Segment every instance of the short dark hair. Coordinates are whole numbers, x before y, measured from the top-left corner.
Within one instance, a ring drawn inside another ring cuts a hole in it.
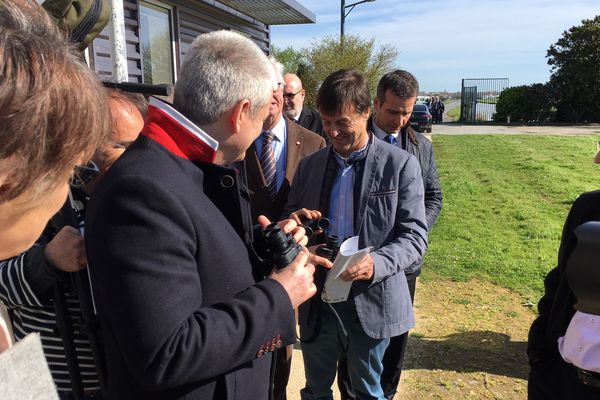
[[[368,81],[365,76],[353,69],[341,69],[330,74],[323,82],[318,91],[316,103],[320,113],[327,115],[332,115],[340,111],[349,104],[358,112],[361,113],[367,112],[371,105],[371,99]]]
[[[39,202],[43,201],[45,192],[66,183],[76,163],[90,158],[95,150],[110,132],[106,95],[96,75],[82,62],[78,53],[42,8],[34,2],[25,0],[1,0],[0,5],[0,70],[2,74],[0,81],[0,164],[6,166],[12,163],[10,184],[0,186],[0,204],[13,200],[28,192]]]
[[[395,70],[384,75],[378,83],[377,92],[377,97],[381,103],[385,102],[385,93],[390,89],[395,95],[404,100],[417,96],[419,91],[419,84],[415,77],[407,71],[403,70]]]

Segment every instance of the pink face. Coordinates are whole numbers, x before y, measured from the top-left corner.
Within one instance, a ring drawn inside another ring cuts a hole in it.
[[[276,89],[274,88],[269,108],[269,112],[267,117],[264,122],[263,127],[265,129],[271,129],[278,123],[282,113],[284,103],[283,96],[283,82],[278,82]]]
[[[374,101],[375,115],[375,120],[378,127],[389,133],[398,133],[402,127],[407,124],[410,118],[416,101],[416,96],[408,99],[402,99],[396,95],[390,90],[385,91],[385,99],[382,103],[377,96]]]
[[[367,123],[369,115],[369,111],[362,113],[355,111],[353,107],[349,105],[334,115],[327,115],[321,114],[324,130],[329,135],[332,145],[337,152],[344,157],[348,157],[352,152],[360,149],[365,146],[368,140]]]

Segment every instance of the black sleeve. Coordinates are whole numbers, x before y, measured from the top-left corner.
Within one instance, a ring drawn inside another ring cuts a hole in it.
[[[600,220],[600,191],[582,194],[572,206],[564,225],[559,249],[557,266],[549,272],[544,281],[545,291],[538,304],[538,311],[539,315],[534,321],[530,329],[527,352],[530,364],[535,363],[543,358],[557,353],[556,339],[563,335],[575,311],[573,307],[575,300],[573,293],[568,284],[565,273],[568,260],[576,244],[576,237],[573,230],[582,223],[593,220]]]
[[[178,194],[169,192],[153,181],[139,177],[118,180],[96,204],[90,204],[87,222],[86,246],[102,319],[113,336],[129,370],[140,384],[149,390],[159,390],[215,377],[257,357],[257,352],[272,338],[280,338],[285,344],[295,340],[294,317],[290,300],[282,286],[272,279],[267,279],[244,290],[226,301],[210,305],[202,304],[202,283],[198,268],[213,268],[218,272],[219,265],[199,266],[196,257],[197,253],[196,236],[189,213],[178,198]]]
[[[8,307],[13,307],[30,306],[39,307],[47,304],[49,297],[52,293],[51,289],[56,283],[59,278],[58,272],[50,265],[46,261],[43,255],[43,246],[39,245],[35,245],[27,251],[16,257],[0,262],[0,297]]]
[[[441,188],[438,172],[432,145],[431,144],[427,147],[428,153],[429,165],[428,172],[425,183],[425,206],[427,225],[429,232],[431,229],[435,223],[441,211],[443,198]]]

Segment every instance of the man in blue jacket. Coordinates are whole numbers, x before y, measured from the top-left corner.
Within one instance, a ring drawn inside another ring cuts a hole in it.
[[[341,278],[352,283],[348,300],[328,305],[316,297],[301,306],[299,312],[301,337],[314,339],[303,342],[302,347],[307,383],[301,394],[304,400],[332,398],[331,387],[335,378],[337,361],[342,354],[346,354],[351,383],[357,397],[361,399],[385,399],[380,382],[383,355],[391,337],[401,335],[414,325],[413,311],[404,271],[420,261],[427,247],[427,230],[420,168],[415,157],[376,138],[367,128],[371,101],[367,79],[355,70],[338,70],[325,79],[318,92],[317,103],[325,129],[331,140],[331,145],[303,159],[298,167],[284,212],[292,213],[303,209],[319,211],[331,221],[327,234],[341,237],[358,236],[359,248],[372,247],[373,251],[343,273]]]
[[[428,232],[433,227],[442,208],[442,194],[432,144],[425,136],[413,129],[410,124],[410,119],[419,89],[418,83],[415,77],[407,71],[395,70],[384,75],[378,84],[377,93],[374,103],[375,111],[368,123],[369,130],[378,138],[406,151],[416,157],[419,162],[424,189],[424,202]],[[408,336],[407,332],[401,335],[392,337],[383,359],[384,369],[381,379],[381,383],[387,399],[391,400],[394,396],[399,385]],[[418,261],[404,271],[410,292],[411,302],[414,302],[416,279],[421,271],[422,261]],[[340,364],[338,384],[343,399],[354,399],[343,360]]]

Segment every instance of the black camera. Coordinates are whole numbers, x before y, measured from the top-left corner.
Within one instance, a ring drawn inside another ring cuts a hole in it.
[[[288,265],[294,260],[301,250],[301,246],[296,242],[291,234],[285,234],[281,229],[277,223],[272,223],[263,230],[263,234],[270,257],[276,268],[280,269]]]

